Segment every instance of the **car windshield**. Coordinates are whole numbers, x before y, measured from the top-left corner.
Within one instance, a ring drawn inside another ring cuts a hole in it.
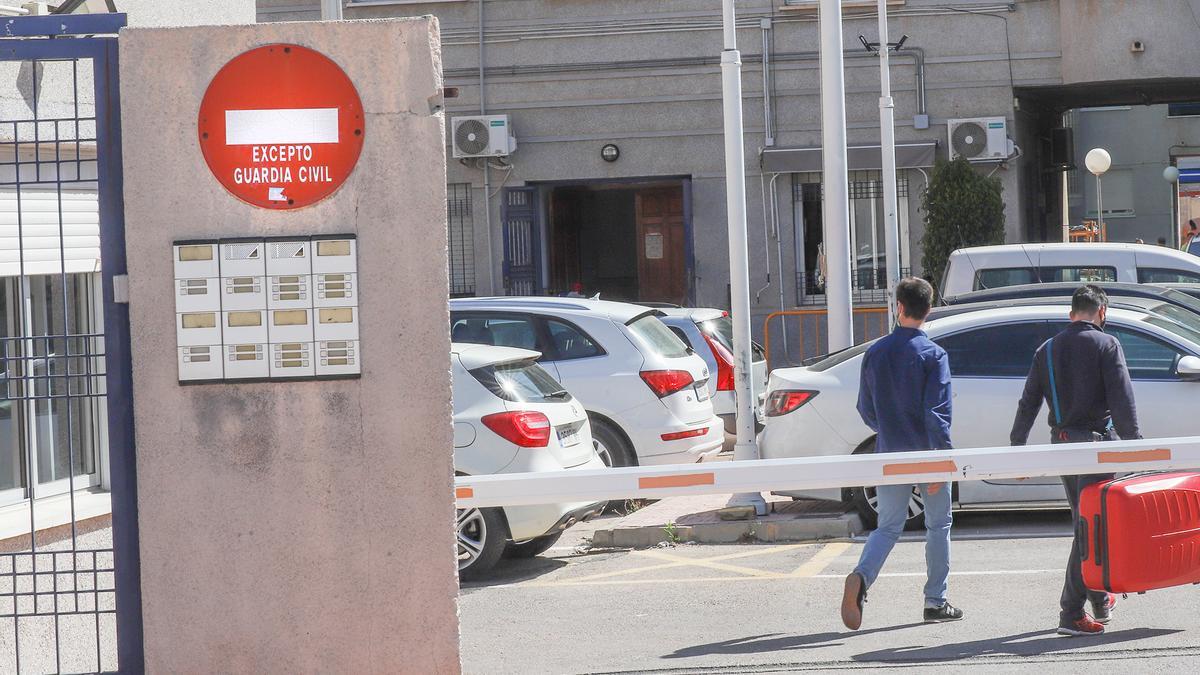
[[[1143,317],[1142,321],[1171,332],[1195,344],[1200,346],[1200,316],[1192,312],[1177,306],[1164,303],[1150,309],[1148,313]]]
[[[730,317],[725,316],[704,321],[698,324],[700,330],[726,348],[730,353],[734,353],[733,344],[733,326]],[[753,358],[755,362],[766,360],[765,352],[761,346],[756,343],[752,342]]]
[[[531,360],[480,367],[470,371],[471,375],[493,394],[506,401],[538,403],[553,401],[568,401],[572,398],[550,374]]]
[[[815,372],[823,372],[849,360],[865,352],[876,340],[872,340],[834,353],[808,367],[809,370]]]
[[[647,349],[665,358],[680,358],[688,356],[688,348],[667,326],[653,314],[643,314],[626,325]]]

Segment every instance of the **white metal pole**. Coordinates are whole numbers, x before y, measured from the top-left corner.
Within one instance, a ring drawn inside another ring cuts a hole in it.
[[[853,316],[851,286],[846,123],[844,81],[841,0],[820,0],[819,7],[824,199],[823,204],[823,224],[826,253],[826,289],[828,328],[828,347],[831,352],[853,346]]]
[[[325,21],[335,21],[343,19],[343,0],[321,0],[321,18]]]
[[[736,24],[734,0],[723,0],[723,48],[721,62],[723,102],[728,229],[736,402],[736,439],[734,461],[759,459],[755,435],[755,399],[751,380],[752,364],[745,173],[740,52],[736,49]],[[767,505],[760,493],[734,493],[728,506],[753,506],[757,515],[766,515]]]
[[[895,325],[895,313],[894,292],[900,278],[899,248],[898,207],[894,125],[894,104],[890,88],[889,54],[886,0],[878,0],[879,46],[881,91],[879,102],[880,114],[882,170],[885,243],[886,278],[888,305],[888,329]]]
[[[1097,189],[1097,203],[1098,207],[1097,218],[1097,237],[1104,237],[1105,233],[1103,218],[1102,197],[1102,182],[1100,174],[1096,175]],[[1100,241],[1104,241],[1103,238],[1097,240]]]

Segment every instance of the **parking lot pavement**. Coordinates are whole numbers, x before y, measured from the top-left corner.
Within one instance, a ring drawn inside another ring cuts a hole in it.
[[[1165,669],[1195,673],[1200,667],[1200,622],[1195,611],[1197,591],[1189,587],[1121,599],[1107,635],[1070,639],[1054,636],[1070,520],[1064,513],[957,514],[950,598],[968,614],[962,623],[921,625],[924,565],[921,533],[909,533],[897,547],[869,596],[862,631],[848,632],[841,624],[837,610],[844,576],[854,567],[862,541],[782,545],[683,546],[632,551],[552,551],[550,556],[505,564],[493,582],[465,586],[461,593],[463,663],[467,673],[724,672],[780,672],[913,666],[955,668],[970,664],[990,673],[1040,667],[1056,672],[1082,672],[1115,666],[1128,673]]]

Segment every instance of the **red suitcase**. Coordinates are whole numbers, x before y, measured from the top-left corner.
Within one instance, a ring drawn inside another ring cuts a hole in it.
[[[1081,536],[1080,541],[1084,583],[1089,589],[1120,593],[1138,593],[1150,590],[1200,582],[1200,473],[1165,473],[1161,474],[1136,474],[1087,486],[1080,496],[1078,531]]]

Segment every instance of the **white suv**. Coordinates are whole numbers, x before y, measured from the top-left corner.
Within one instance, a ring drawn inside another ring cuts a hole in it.
[[[710,372],[704,360],[678,339],[658,318],[659,310],[626,303],[566,298],[506,297],[450,300],[452,341],[518,347],[543,353],[538,362],[575,395],[587,410],[597,451],[609,466],[651,465],[696,462],[704,455],[719,451],[724,437],[722,421],[714,415],[708,384]]]
[[[588,418],[580,404],[535,362],[539,354],[524,350],[476,345],[451,344],[453,393],[454,461],[457,475],[480,475],[604,468],[592,445]],[[459,510],[457,520],[457,544],[460,578],[467,580],[483,576],[504,554],[513,557],[533,557],[552,547],[566,528],[600,512],[606,503],[582,502]]]

